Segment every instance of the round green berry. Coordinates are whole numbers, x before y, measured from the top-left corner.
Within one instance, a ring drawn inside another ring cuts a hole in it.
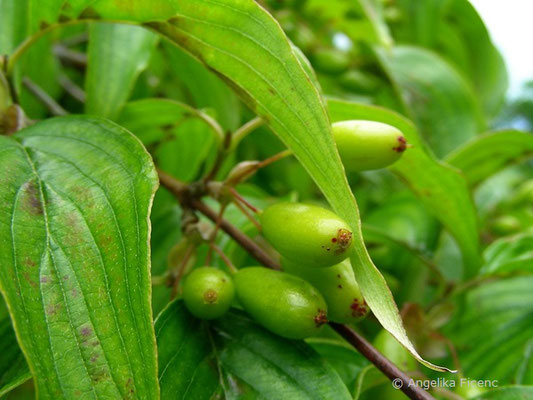
[[[215,319],[225,314],[231,306],[235,293],[233,281],[229,275],[222,271],[213,267],[202,267],[194,270],[186,277],[183,287],[183,299],[188,310],[195,316],[202,319]]]

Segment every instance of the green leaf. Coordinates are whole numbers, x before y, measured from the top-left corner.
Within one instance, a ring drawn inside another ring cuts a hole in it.
[[[397,46],[391,51],[377,50],[378,57],[383,67],[396,87],[405,106],[408,116],[415,121],[421,133],[438,156],[442,157],[476,134],[484,126],[479,105],[468,82],[450,65],[436,54],[425,49],[411,46]]]
[[[32,375],[29,370],[26,362],[16,340],[10,318],[8,317],[0,320],[0,354],[2,355],[0,358],[0,397],[4,395],[16,387],[30,379]]]
[[[408,149],[399,161],[393,165],[390,169],[401,177],[429,210],[448,230],[452,234],[462,250],[465,271],[467,276],[474,276],[482,264],[479,252],[479,236],[476,217],[476,211],[465,180],[456,170],[436,160],[428,151],[420,138],[416,129],[410,121],[392,111],[382,108],[368,105],[335,100],[328,100],[330,116],[333,122],[342,120],[357,119],[367,119],[386,123],[396,127],[403,132],[407,140],[413,147]]]
[[[156,319],[155,326],[158,348],[159,380],[162,400],[171,399],[211,399],[220,388],[216,362],[212,358],[212,349],[206,324],[190,315],[185,308],[183,302],[176,301],[169,304]]]
[[[533,292],[531,288],[533,284],[533,276],[522,276],[484,284],[467,292],[461,309],[457,314],[457,318],[446,326],[443,333],[452,340],[460,357],[460,361],[463,368],[464,375],[472,379],[496,379],[502,382],[515,382],[521,384],[533,384],[533,361],[531,355],[533,328],[531,321],[533,317]]]
[[[481,272],[486,275],[505,273],[516,271],[520,271],[533,273],[533,233],[526,233],[508,237],[500,238],[489,245],[484,252],[486,261]]]
[[[334,339],[320,338],[312,338],[305,341],[333,366],[348,388],[355,388],[355,382],[357,378],[361,373],[364,368],[370,364],[368,360],[363,357],[359,352],[345,342]]]
[[[215,322],[214,330],[218,335],[218,353],[225,380],[229,383],[226,394],[229,399],[242,397],[246,392],[246,386],[250,387],[254,394],[251,398],[288,400],[327,399],[351,399],[349,392],[336,371],[327,363],[308,345],[302,341],[288,340],[272,334],[251,321],[240,312],[234,312]],[[240,386],[241,382],[245,384],[244,389]]]
[[[492,42],[487,28],[471,2],[466,0],[453,0],[448,3],[447,12],[448,23],[439,25],[439,50],[465,72],[474,86],[478,95],[481,99],[485,114],[488,119],[492,120],[503,103],[508,85],[508,77],[504,59]],[[459,52],[459,57],[455,56]]]
[[[533,387],[529,386],[521,386],[517,385],[515,386],[510,386],[498,388],[485,393],[475,397],[471,400],[527,400],[533,398]]]
[[[22,78],[27,77],[40,87],[53,98],[58,98],[62,90],[58,82],[60,70],[60,66],[58,61],[53,54],[53,42],[51,36],[46,36],[37,40],[21,57],[15,69],[15,83],[19,97],[19,101],[26,114],[31,118],[39,119],[49,115],[49,113],[45,106],[35,98],[34,94],[29,91],[21,82]]]
[[[492,132],[477,137],[449,154],[446,158],[446,162],[460,169],[471,186],[475,186],[484,180],[507,166],[518,163],[533,156],[533,135],[529,133],[513,130],[504,130],[506,131]]]
[[[157,41],[157,37],[154,33],[137,26],[106,23],[92,23],[89,30],[88,63],[85,85],[86,95],[86,112],[92,114],[115,119],[126,102],[140,73],[146,68],[153,49]]]
[[[27,2],[18,0],[0,0],[0,54],[8,54],[12,53],[16,46],[20,44],[25,37],[26,33],[26,21],[25,16],[27,13]]]
[[[0,187],[0,240],[3,250],[0,254],[0,287],[9,307],[19,341],[35,379],[40,398],[44,399],[109,397],[154,399],[158,397],[155,345],[150,306],[151,282],[149,272],[149,210],[157,184],[157,177],[150,157],[138,140],[123,128],[98,118],[72,116],[46,120],[21,131],[12,137],[0,136],[0,167],[3,171]]]
[[[409,0],[400,0],[396,3],[402,14],[401,21],[405,21],[395,33],[403,43],[407,42],[427,47],[431,47],[435,44],[437,35],[438,29],[443,22],[443,12],[449,0],[439,0],[419,1],[413,2]]]
[[[188,54],[174,45],[169,43],[164,43],[163,49],[168,58],[171,71],[176,74],[181,83],[185,88],[195,107],[200,108],[208,108],[214,110],[216,118],[225,129],[234,130],[238,127],[241,121],[241,106],[236,96],[226,84],[214,73],[210,71],[203,65]]]
[[[161,129],[170,126],[175,125],[186,118],[197,118],[203,121],[213,132],[216,138],[220,143],[223,139],[224,133],[221,128],[215,120],[205,113],[186,104],[172,100],[160,98],[147,98],[126,103],[118,118],[117,122],[135,134],[142,140],[145,145],[151,144],[163,138],[164,134]]]
[[[326,399],[350,399],[349,393],[334,369],[303,341],[286,340],[270,333],[247,318],[242,312],[232,311],[221,319],[208,324],[191,316],[181,301],[174,301],[167,306],[158,317],[155,324],[159,353],[159,376],[162,399],[205,399],[213,397],[220,389],[221,381],[227,399],[242,398],[291,400]]]
[[[379,44],[383,45],[386,48],[391,48],[394,42],[389,30],[388,26],[385,21],[383,13],[383,6],[378,1],[372,0],[358,0],[366,16],[375,32],[376,36],[379,40]]]

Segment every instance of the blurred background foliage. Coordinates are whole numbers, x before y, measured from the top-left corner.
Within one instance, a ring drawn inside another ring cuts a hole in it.
[[[490,163],[492,153],[499,163],[476,175],[483,162],[472,166],[467,175],[475,204],[484,263],[478,275],[465,281],[463,261],[457,244],[443,226],[397,176],[387,169],[348,175],[361,210],[364,235],[372,258],[385,277],[403,314],[406,328],[425,358],[460,369],[460,376],[476,379],[499,379],[499,385],[533,385],[533,164],[529,159],[533,152],[530,142],[518,142],[516,150],[504,136],[467,155],[466,166],[472,154],[485,154]],[[508,74],[504,62],[475,8],[467,0],[264,0],[259,2],[272,13],[292,42],[310,62],[324,96],[385,107],[412,119],[436,158],[462,168],[458,152],[490,131],[533,130],[533,80],[525,85],[519,98],[507,99]],[[254,117],[225,83],[186,53],[141,27],[95,23],[61,28],[40,39],[26,53],[16,69],[16,83],[21,91],[19,102],[31,119],[45,118],[48,112],[28,91],[21,78],[28,77],[71,112],[89,112],[107,116],[133,131],[143,142],[161,168],[186,182],[193,182],[213,165],[217,147],[208,118],[216,118],[225,130],[233,130]],[[280,198],[321,203],[320,192],[297,160],[288,157],[261,170],[237,190],[259,209]],[[403,394],[391,390],[390,383],[354,351],[341,345],[332,331],[323,338],[310,340],[310,344],[332,363],[355,396],[364,399],[393,399]],[[167,256],[180,240],[182,212],[171,195],[161,188],[156,195],[152,215],[152,274],[161,276],[173,260]],[[282,144],[266,127],[260,127],[246,137],[219,172],[222,179],[237,160],[262,160],[284,149]],[[238,267],[257,263],[229,238],[220,234],[219,245]],[[225,217],[260,242],[256,227],[233,206],[229,206]],[[170,289],[157,285],[153,291],[155,315],[168,303]],[[371,316],[357,327],[370,339],[379,334],[380,326]],[[413,376],[437,378],[438,374],[412,364]],[[32,393],[30,383],[9,394],[6,398],[23,398],[23,393]],[[15,37],[1,43],[3,53],[9,53],[20,40]],[[200,247],[190,266],[203,263],[207,249]],[[2,334],[13,344],[12,332],[1,324]],[[452,399],[455,393],[434,391],[436,397]],[[498,153],[503,149],[514,156],[500,161]],[[459,393],[464,398],[480,395],[476,387],[468,393]],[[172,101],[179,101],[201,111],[201,115]],[[99,81],[114,82],[103,88]]]

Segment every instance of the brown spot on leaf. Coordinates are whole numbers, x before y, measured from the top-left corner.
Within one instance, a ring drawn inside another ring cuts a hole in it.
[[[24,264],[30,267],[35,267],[36,265],[36,264],[31,258],[27,257],[24,262]]]
[[[26,193],[27,197],[25,198],[25,202],[24,207],[30,214],[35,215],[43,215],[43,209],[42,204],[40,199],[39,190],[36,183],[32,181],[25,184],[25,188],[24,189]]]
[[[50,316],[55,316],[61,307],[60,304],[50,304],[52,305],[48,305],[46,310],[46,314]]]
[[[92,329],[90,327],[86,326],[82,328],[81,327],[80,333],[84,338],[88,338],[92,333]]]
[[[38,287],[37,286],[37,283],[31,279],[31,278],[28,272],[23,272],[23,276],[27,283],[29,284],[34,288]]]

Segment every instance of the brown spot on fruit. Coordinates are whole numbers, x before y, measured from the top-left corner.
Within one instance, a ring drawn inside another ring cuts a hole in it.
[[[216,302],[218,298],[217,292],[211,289],[205,291],[203,297],[205,302],[209,304],[212,304]]]
[[[342,285],[340,283],[338,286],[339,289],[342,289]]]
[[[337,233],[337,237],[338,247],[335,252],[336,254],[340,254],[344,252],[350,245],[352,240],[352,236],[353,236],[352,232],[346,229],[342,228],[340,229],[339,229]]]
[[[335,237],[331,239],[332,244],[333,243],[336,243],[337,241],[337,237],[336,239]]]
[[[352,316],[357,317],[362,317],[366,315],[368,311],[368,308],[365,301],[364,300],[362,304],[360,304],[358,298],[354,299],[350,307],[352,311]]]
[[[326,314],[324,310],[319,309],[317,310],[317,314],[314,318],[314,321],[316,326],[319,327],[327,323],[328,321]]]
[[[404,152],[405,151],[407,147],[407,143],[406,139],[402,136],[400,136],[397,138],[398,144],[396,147],[393,147],[393,151],[400,153]]]

